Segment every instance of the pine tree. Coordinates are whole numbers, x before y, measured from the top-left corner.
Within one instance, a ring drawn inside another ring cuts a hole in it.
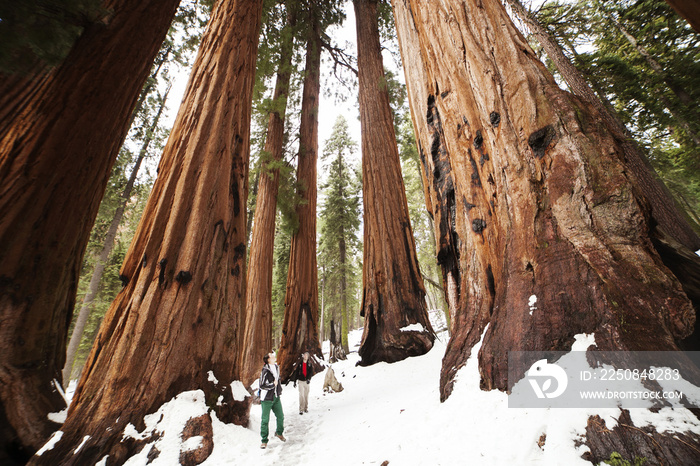
[[[347,121],[340,115],[334,124],[332,132],[325,144],[322,160],[329,162],[327,178],[321,188],[324,199],[319,218],[321,225],[319,252],[319,260],[324,270],[325,285],[325,305],[340,310],[340,319],[334,321],[340,323],[339,331],[342,348],[345,353],[349,353],[348,340],[348,332],[350,328],[349,307],[357,293],[353,285],[356,281],[354,259],[361,247],[359,237],[360,215],[360,185],[357,174],[347,160],[354,155],[358,145],[349,136]]]

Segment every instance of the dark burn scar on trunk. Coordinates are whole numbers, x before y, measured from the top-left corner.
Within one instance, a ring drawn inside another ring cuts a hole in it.
[[[496,293],[495,286],[495,280],[493,274],[491,265],[489,264],[487,267],[486,271],[487,279],[488,289],[492,297],[495,297]]]
[[[477,233],[482,233],[483,231],[486,227],[486,222],[482,219],[476,219],[472,221],[472,230]]]
[[[474,139],[474,147],[478,150],[482,147],[483,143],[483,137],[481,131],[482,130],[477,130]]]
[[[492,126],[497,127],[500,123],[501,119],[500,114],[494,111],[490,113],[490,122]]]
[[[123,275],[119,275],[119,279],[121,283],[122,287],[124,287],[129,283],[129,279],[127,276]]]
[[[240,259],[245,257],[245,253],[246,247],[244,243],[239,243],[234,249],[234,255],[233,260],[234,262],[239,260]]]
[[[160,270],[159,275],[159,286],[163,285],[165,281],[165,272],[168,261],[165,257],[159,261]]]
[[[192,274],[188,271],[183,271],[181,270],[176,276],[176,281],[177,281],[184,285],[185,284],[189,283],[192,279]]]
[[[477,205],[473,204],[472,204],[465,199],[467,198],[463,196],[463,203],[464,207],[467,212],[469,211]]]
[[[549,146],[556,138],[556,130],[550,125],[548,125],[536,131],[531,134],[528,139],[528,144],[532,149],[535,156],[541,159],[545,154],[546,150]]]

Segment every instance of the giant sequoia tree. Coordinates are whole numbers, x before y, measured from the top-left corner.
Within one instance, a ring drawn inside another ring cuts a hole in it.
[[[34,464],[94,464],[106,455],[118,464],[135,452],[138,445],[133,439],[122,441],[124,428],[130,423],[142,428],[144,415],[155,411],[160,405],[182,391],[202,389],[208,399],[224,398],[216,406],[219,419],[247,423],[247,405],[235,403],[227,383],[238,377],[237,363],[240,339],[240,327],[245,302],[246,210],[249,125],[262,0],[222,0],[215,6],[190,77],[185,96],[159,166],[159,174],[121,272],[125,286],[107,313],[82,375],[63,429],[63,436],[53,449],[33,459]],[[208,381],[208,372],[226,383],[221,388]]]
[[[270,112],[263,157],[270,158],[263,163],[260,175],[250,247],[250,252],[244,334],[241,350],[241,380],[247,385],[255,380],[262,365],[262,357],[272,350],[272,296],[273,258],[277,204],[277,198],[279,187],[279,164],[283,156],[285,117],[291,77],[294,39],[293,31],[296,21],[295,5],[288,1],[287,24],[282,33],[278,68],[273,99],[273,108]]]
[[[427,315],[424,284],[417,261],[415,244],[408,214],[408,209],[381,54],[376,0],[354,0],[358,43],[359,96],[362,136],[364,219],[363,295],[361,312],[366,320],[360,349],[361,363],[367,365],[382,361],[392,362],[426,353],[433,346],[434,334]],[[421,329],[401,331],[410,324],[420,324]]]
[[[453,334],[444,358],[441,379],[441,398],[450,395],[455,376],[488,323],[479,357],[483,388],[506,388],[508,350],[569,350],[575,333],[594,333],[600,350],[678,350],[678,342],[691,333],[696,315],[677,278],[665,267],[652,244],[648,202],[624,169],[622,148],[600,122],[600,116],[591,105],[560,89],[509,19],[503,6],[497,0],[445,0],[438,2],[395,0],[394,5],[412,112],[428,191],[429,208],[435,219],[438,252],[451,313]],[[531,312],[527,302],[535,294],[538,307]]]
[[[700,249],[700,239],[679,210],[671,194],[655,174],[640,146],[632,138],[631,134],[617,116],[594,92],[582,75],[564,53],[562,48],[539,22],[533,14],[525,8],[519,0],[507,0],[512,9],[527,25],[565,80],[570,90],[595,108],[608,129],[617,140],[624,152],[624,162],[635,177],[637,182],[644,191],[651,205],[651,215],[657,223],[677,241],[692,250]]]
[[[130,116],[154,58],[165,36],[179,0],[110,0],[103,3],[108,15],[86,26],[61,66],[16,79],[2,79],[3,103],[9,102],[12,113],[0,112],[0,284],[0,461],[7,453],[21,458],[29,455],[43,443],[56,426],[48,420],[47,414],[61,410],[66,405],[52,383],[61,383],[61,370],[64,365],[68,327],[73,309],[82,256],[113,164],[129,126]]]
[[[299,220],[299,227],[292,237],[285,303],[285,311],[281,343],[279,351],[279,361],[282,380],[286,380],[292,372],[292,367],[301,353],[307,351],[313,356],[322,357],[318,331],[318,288],[316,250],[317,163],[318,153],[318,110],[320,87],[321,33],[320,12],[310,8],[308,15],[305,75],[303,89],[297,172],[297,180],[300,185],[300,196],[302,201],[296,210]],[[316,2],[310,2],[316,7]]]

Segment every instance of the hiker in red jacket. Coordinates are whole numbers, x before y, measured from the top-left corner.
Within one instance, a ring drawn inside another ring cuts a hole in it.
[[[314,374],[312,365],[309,360],[310,354],[305,351],[297,363],[292,375],[291,379],[294,380],[294,387],[298,382],[299,398],[299,414],[308,413],[308,401],[310,380]]]

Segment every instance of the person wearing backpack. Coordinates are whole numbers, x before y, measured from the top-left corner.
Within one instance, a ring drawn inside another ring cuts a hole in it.
[[[308,400],[310,385],[310,381],[314,373],[312,365],[309,359],[310,354],[308,352],[304,352],[297,363],[293,373],[292,378],[295,388],[299,384],[298,388],[299,392],[299,414],[308,413]]]
[[[260,397],[262,409],[261,424],[261,436],[262,440],[261,447],[263,450],[267,447],[269,432],[269,425],[270,411],[274,412],[276,419],[276,427],[275,436],[285,443],[286,439],[283,435],[284,427],[284,415],[280,396],[282,392],[282,388],[279,375],[279,367],[276,362],[276,356],[273,351],[263,357],[264,364],[261,373],[259,383]]]

